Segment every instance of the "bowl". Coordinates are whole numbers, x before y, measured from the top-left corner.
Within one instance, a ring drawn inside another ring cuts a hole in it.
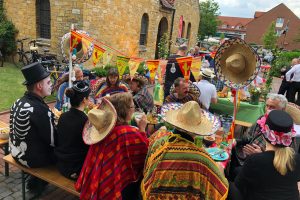
[[[207,146],[208,147],[212,145],[215,141],[215,137],[211,136],[205,136],[203,139],[203,141],[206,147]]]
[[[1,128],[0,131],[0,139],[5,140],[7,140],[9,137],[9,128],[8,127],[6,128]]]

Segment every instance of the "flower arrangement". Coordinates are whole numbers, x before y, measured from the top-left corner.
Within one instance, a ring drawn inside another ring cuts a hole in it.
[[[251,86],[249,89],[249,91],[250,95],[255,96],[260,96],[262,93],[262,89],[259,87],[255,87]]]

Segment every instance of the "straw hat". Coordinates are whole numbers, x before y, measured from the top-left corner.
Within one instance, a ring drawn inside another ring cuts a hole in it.
[[[257,75],[259,71],[260,65],[260,59],[258,55],[252,47],[245,43],[245,41],[239,38],[235,38],[228,40],[221,45],[216,54],[215,59],[215,69],[218,79],[222,80],[228,86],[232,88],[240,88],[249,84],[254,80]]]
[[[200,75],[208,78],[214,78],[215,77],[214,73],[211,69],[207,68],[204,69],[200,71]]]
[[[89,119],[85,125],[83,132],[83,139],[86,144],[91,145],[99,142],[105,138],[110,132],[114,127],[117,119],[117,114],[115,109],[111,103],[107,99],[103,98],[100,100],[102,100],[98,107],[93,109],[88,112],[88,119]]]
[[[146,77],[142,75],[139,75],[137,72],[132,79],[132,80],[136,80],[140,82],[142,86],[142,87],[147,84],[148,84],[148,81]],[[130,74],[126,74],[122,76],[124,77],[122,78],[124,82],[128,84],[131,79]]]
[[[218,119],[211,114],[201,109],[199,105],[196,101],[190,101],[186,103],[182,106],[182,107],[176,110],[171,110],[167,111],[165,119],[165,121],[171,124],[180,129],[192,134],[199,135],[210,135],[214,133],[220,127],[220,123]]]
[[[286,110],[287,113],[291,116],[293,120],[296,125],[300,125],[300,107],[293,103],[289,102],[287,105]]]

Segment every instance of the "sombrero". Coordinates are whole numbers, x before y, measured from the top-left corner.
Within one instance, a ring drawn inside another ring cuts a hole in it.
[[[191,101],[184,104],[176,103],[172,103],[164,104],[161,109],[161,116],[163,120],[180,129],[192,134],[197,135],[210,135],[215,133],[221,126],[219,119],[214,115],[200,108],[199,104],[195,101]]]
[[[100,103],[98,107],[93,109],[88,112],[88,120],[85,125],[84,127],[83,134],[83,139],[86,144],[90,145],[98,143],[106,137],[114,127],[117,119],[117,114],[115,109],[113,105],[107,99],[103,98],[102,98]]]
[[[293,103],[290,102],[287,104],[286,111],[292,118],[294,122],[294,124],[299,125],[300,125],[300,107],[297,105]]]
[[[254,80],[257,75],[259,71],[261,62],[259,57],[255,50],[250,46],[243,40],[239,38],[234,38],[228,40],[221,45],[218,50],[216,54],[214,59],[215,63],[215,71],[217,76],[219,80],[223,81],[228,87],[237,89],[245,86],[249,84]]]
[[[198,87],[195,85],[190,81],[189,82],[189,92],[195,94],[198,100],[199,96],[200,98],[201,93]],[[175,87],[173,83],[170,89],[170,94],[174,93]]]
[[[148,84],[148,81],[146,77],[142,75],[136,73],[132,79],[131,79],[130,74],[127,74],[123,75],[123,76],[122,80],[126,83],[128,84],[129,81],[132,80],[136,80],[140,82],[142,86],[142,87],[147,84]]]

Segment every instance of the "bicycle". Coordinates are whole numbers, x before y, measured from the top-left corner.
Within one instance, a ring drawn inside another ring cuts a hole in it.
[[[37,41],[36,40],[32,40],[29,42],[31,57],[30,61],[33,62],[31,63],[36,62],[45,61],[54,60],[58,62],[57,59],[56,55],[54,54],[49,54],[49,49],[45,48],[43,50],[44,54],[40,54],[38,51],[39,47],[36,45]]]
[[[30,39],[28,38],[25,38],[17,40],[17,43],[20,43],[20,48],[17,49],[17,53],[19,57],[18,61],[20,64],[21,62],[23,66],[25,66],[29,64],[30,64],[30,58],[31,56],[29,51],[25,51],[24,48],[24,43],[23,41]]]

